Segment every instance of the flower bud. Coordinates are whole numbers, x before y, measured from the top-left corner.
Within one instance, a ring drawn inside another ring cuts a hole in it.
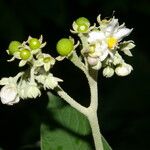
[[[115,69],[115,73],[119,76],[128,76],[126,75],[130,74],[133,69],[131,65],[124,63],[122,64],[118,67]]]
[[[19,98],[17,90],[16,85],[10,85],[12,84],[3,86],[0,92],[1,101],[3,104],[12,105],[19,102],[20,100],[20,98]]]
[[[98,63],[94,66],[92,66],[92,69],[97,70],[99,70],[102,66],[102,64],[99,60]]]
[[[114,74],[114,69],[109,66],[107,66],[107,67],[103,69],[103,76],[105,76],[107,78],[112,77]]]
[[[88,57],[87,60],[90,65],[93,66],[97,65],[98,61],[99,61],[98,58],[90,57]]]

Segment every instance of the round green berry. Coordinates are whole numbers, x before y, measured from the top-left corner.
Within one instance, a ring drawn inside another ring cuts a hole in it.
[[[27,49],[24,49],[23,50],[22,49],[20,53],[20,57],[22,60],[26,60],[31,56],[31,52]]]
[[[40,41],[36,38],[31,38],[29,41],[29,47],[33,50],[40,48],[41,45]]]
[[[90,23],[88,19],[84,17],[81,17],[79,18],[75,21],[78,26],[83,25],[83,24],[87,25],[88,28],[90,25]]]
[[[73,41],[67,38],[63,38],[61,39],[57,42],[56,49],[58,53],[62,56],[66,56],[73,50],[74,46]]]
[[[12,56],[15,52],[19,51],[19,48],[18,47],[22,44],[18,41],[11,41],[8,48],[10,56],[11,54]]]

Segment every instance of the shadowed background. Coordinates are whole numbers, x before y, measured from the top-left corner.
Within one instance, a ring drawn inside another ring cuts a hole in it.
[[[123,78],[115,76],[110,79],[103,78],[100,71],[99,75],[99,98],[100,102],[99,111],[99,118],[102,132],[114,150],[134,150],[149,149],[150,129],[150,103],[149,99],[150,95],[150,90],[149,86],[150,80],[150,61],[149,57],[150,53],[149,46],[150,24],[148,21],[150,17],[150,2],[147,0],[138,1],[134,0],[102,0],[77,0],[73,1],[65,0],[13,0],[0,0],[0,66],[1,70],[0,75],[1,77],[5,76],[16,75],[18,69],[17,62],[7,63],[5,60],[11,58],[5,53],[10,41],[14,40],[25,41],[29,35],[37,38],[42,34],[47,44],[45,48],[45,52],[50,53],[54,56],[58,56],[55,50],[56,43],[60,38],[69,36],[72,23],[75,19],[81,16],[87,17],[92,23],[96,22],[96,18],[98,14],[102,14],[102,17],[111,17],[114,10],[115,11],[115,15],[119,20],[120,24],[124,22],[128,28],[134,28],[132,34],[127,38],[135,41],[136,46],[132,51],[134,56],[131,58],[126,58],[126,62],[133,65],[134,71],[128,76]],[[5,150],[20,150],[24,145],[29,144],[30,149],[37,149],[32,147],[32,144],[35,144],[40,138],[39,128],[41,120],[46,103],[46,93],[41,99],[21,101],[21,103],[11,107],[0,104],[0,149]],[[69,62],[65,60],[66,61],[57,63],[55,68],[52,70],[55,76],[62,78],[65,82],[62,86],[75,98],[79,100],[83,105],[88,105],[89,89],[88,91],[86,80],[81,72],[77,69]]]

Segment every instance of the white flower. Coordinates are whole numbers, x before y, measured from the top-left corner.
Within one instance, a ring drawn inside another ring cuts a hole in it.
[[[27,95],[27,89],[29,88],[28,85],[30,83],[26,82],[28,81],[22,80],[18,86],[18,92],[19,96],[23,99],[27,99],[28,98]]]
[[[106,26],[101,28],[101,22],[100,24],[100,28],[103,33],[104,33],[106,37],[112,37],[118,41],[121,41],[124,37],[129,35],[132,31],[134,29],[130,29],[126,28],[124,22],[123,24],[119,26],[119,23],[117,18],[116,20],[114,16],[113,18],[109,20]]]
[[[58,86],[58,82],[62,82],[64,80],[58,79],[60,78],[55,77],[50,73],[47,75],[42,75],[36,76],[36,80],[40,83],[42,83],[44,85],[44,89],[47,89],[45,88],[49,89],[53,89]]]
[[[19,96],[23,99],[31,98],[35,98],[41,95],[41,93],[36,83],[31,83],[27,81],[23,80],[22,80],[21,84],[19,86],[18,90]]]
[[[55,64],[55,60],[52,56],[48,54],[42,53],[43,54],[39,54],[37,57],[37,59],[39,60],[35,61],[35,66],[39,67],[42,66],[43,66],[46,72],[50,70],[51,66],[53,66]]]
[[[89,56],[94,57],[98,57],[100,61],[101,61],[105,60],[108,55],[110,54],[111,57],[113,54],[108,48],[108,45],[106,41],[106,38],[103,32],[99,31],[92,31],[89,33],[89,37],[88,40],[89,44],[95,45],[95,48],[92,54],[90,51],[90,47],[89,50]]]
[[[36,84],[30,84],[30,82],[26,89],[25,94],[26,92],[26,97],[29,98],[35,98],[41,95],[41,93],[39,89]]]
[[[91,43],[96,43],[94,42],[99,41],[100,43],[100,41],[105,39],[105,37],[104,33],[98,30],[93,31],[89,32],[89,33],[88,37],[89,35],[88,42]]]
[[[100,30],[94,30],[90,32],[89,33],[87,39],[89,45],[95,45],[95,49],[92,54],[89,47],[89,56],[93,57],[97,57],[101,60],[99,61],[104,61],[109,55],[112,58],[114,58],[114,55],[118,47],[119,43],[124,37],[129,35],[131,33],[132,29],[129,29],[125,27],[125,24],[123,24],[119,26],[118,19],[115,19],[113,16],[113,18],[104,23],[101,20],[99,21],[100,25]],[[130,49],[132,48],[129,48],[134,46],[130,44],[126,49]],[[127,54],[127,50],[123,50],[126,51]],[[128,51],[128,55],[130,55],[129,53]]]
[[[115,73],[119,76],[126,76],[131,73],[131,72],[133,69],[133,67],[131,65],[124,63],[122,64],[115,69]]]
[[[20,100],[19,96],[18,95],[17,88],[15,84],[9,84],[11,85],[7,85],[3,86],[0,92],[1,101],[3,104],[12,105],[19,102]]]
[[[112,77],[114,74],[114,69],[108,66],[107,67],[103,69],[103,76],[105,76],[107,78]]]

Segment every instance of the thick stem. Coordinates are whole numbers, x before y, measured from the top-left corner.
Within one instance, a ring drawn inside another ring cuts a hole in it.
[[[92,129],[92,133],[94,141],[95,147],[96,150],[104,150],[102,141],[102,137],[100,132],[99,123],[98,122],[97,113],[92,110],[90,112],[89,110],[88,116],[87,116],[90,123],[91,129]]]
[[[97,82],[97,78],[98,72],[95,70],[90,71],[89,69],[90,76],[88,77],[87,78],[89,84],[91,96],[91,102],[89,107],[96,111],[97,113],[98,105],[98,91]]]
[[[83,71],[88,81],[89,86],[90,88],[91,98],[91,102],[90,107],[91,107],[97,110],[98,104],[98,98],[97,83],[97,74],[98,74],[97,70],[90,70],[90,68],[86,68],[86,67],[81,61],[77,55],[75,51],[69,58],[73,64]]]
[[[89,109],[87,116],[90,123],[91,129],[92,129],[92,133],[94,141],[95,147],[96,150],[104,150],[102,141],[100,129],[98,121],[97,113],[98,105],[98,94],[97,79],[97,73],[99,73],[95,70],[91,70],[89,69],[90,78],[87,78],[89,83],[91,95],[91,101],[90,105],[88,109]]]
[[[74,52],[72,56],[71,58],[70,56],[70,59],[74,64],[76,66],[82,70],[86,76],[90,88],[91,98],[90,97],[91,101],[90,106],[86,109],[85,110],[85,114],[87,117],[90,123],[91,127],[94,140],[96,150],[103,150],[103,145],[101,136],[100,129],[97,116],[98,102],[98,93],[97,82],[97,78],[98,72],[95,70],[91,70],[90,68],[86,68],[86,67],[81,61],[78,57],[76,53]]]

